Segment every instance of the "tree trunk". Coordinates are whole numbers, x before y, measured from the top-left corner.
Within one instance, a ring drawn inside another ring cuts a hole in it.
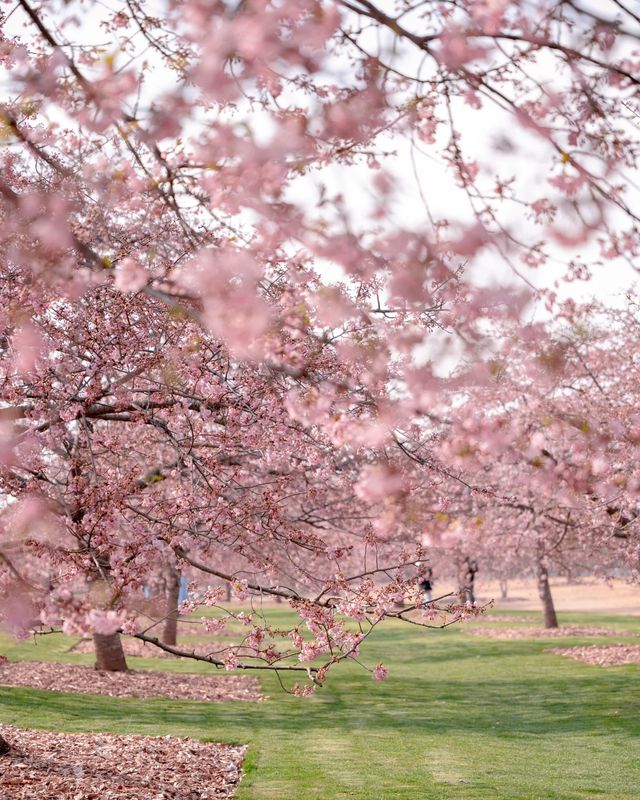
[[[9,752],[11,748],[9,743],[0,734],[0,756],[6,755]]]
[[[93,636],[96,658],[95,669],[107,671],[125,671],[128,669],[120,635],[117,633],[108,635],[98,634],[93,634]]]
[[[502,579],[499,583],[500,587],[501,599],[507,599],[508,595],[508,588],[507,581]]]
[[[174,567],[170,565],[167,580],[167,600],[166,617],[161,639],[163,643],[175,646],[177,643],[177,635],[179,614],[178,610],[180,593],[181,573]]]
[[[544,627],[547,629],[559,627],[549,583],[548,569],[544,563],[542,556],[539,555],[537,565],[537,579],[538,593],[543,606],[544,620]]]

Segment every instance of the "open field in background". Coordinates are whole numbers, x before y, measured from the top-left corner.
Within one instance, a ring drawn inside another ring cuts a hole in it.
[[[557,611],[567,611],[640,615],[640,586],[629,584],[622,580],[615,580],[608,584],[591,577],[585,577],[569,584],[566,578],[551,578],[551,588]],[[500,597],[500,589],[498,581],[476,580],[477,603],[485,603],[491,599],[495,599],[495,608],[507,611],[542,611],[534,579],[508,581],[508,596],[504,601]],[[458,589],[452,581],[435,581],[434,597]]]
[[[250,745],[237,800],[498,800],[638,800],[640,781],[640,666],[628,666],[603,669],[542,652],[553,643],[543,640],[498,641],[471,636],[459,625],[440,632],[394,623],[384,626],[363,651],[362,660],[370,665],[381,660],[391,668],[389,680],[374,684],[368,674],[353,663],[341,669],[320,693],[305,700],[283,694],[273,674],[260,675],[266,703],[211,703],[156,700],[143,701],[0,687],[0,721],[61,731],[90,731],[192,736],[208,740]],[[90,664],[93,657],[66,652],[71,641],[59,635],[40,638],[35,645],[0,636],[0,651],[11,657]],[[640,620],[632,615],[564,613],[560,622],[610,627],[620,631],[616,641],[639,641]],[[130,666],[181,673],[209,673],[211,668],[194,662],[135,658]],[[266,610],[272,624],[286,625],[293,617],[278,605]],[[570,644],[605,642],[605,638],[575,639]]]

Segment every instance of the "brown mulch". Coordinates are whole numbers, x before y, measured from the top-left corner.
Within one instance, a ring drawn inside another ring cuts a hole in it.
[[[9,753],[0,757],[0,797],[4,800],[221,800],[232,796],[240,780],[245,747],[205,743],[194,739],[171,737],[122,736],[107,734],[73,734],[21,729],[0,724],[0,732],[12,745]]]
[[[552,638],[598,636],[620,636],[620,631],[592,626],[565,625],[558,628],[547,629],[539,627],[503,628],[475,628],[465,629],[465,632],[490,638],[509,640],[529,638]]]
[[[160,698],[214,702],[221,702],[233,700],[256,701],[262,699],[259,681],[254,677],[238,675],[177,674],[151,671],[131,670],[124,672],[97,671],[87,666],[47,662],[17,661],[0,665],[0,685],[21,686],[60,692],[100,695],[143,699]]]
[[[632,664],[640,664],[640,645],[618,644],[609,645],[594,645],[581,647],[561,648],[551,648],[544,651],[545,652],[564,656],[590,664],[605,667]]]
[[[481,614],[475,621],[479,621],[486,622],[484,621],[499,622],[527,622],[531,621],[531,617],[527,617],[510,614],[499,615],[495,614]]]

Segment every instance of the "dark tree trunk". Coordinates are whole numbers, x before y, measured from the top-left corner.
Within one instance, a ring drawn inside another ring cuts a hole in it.
[[[166,617],[161,639],[163,643],[175,646],[177,643],[177,637],[179,613],[178,610],[180,593],[181,577],[181,573],[175,567],[170,566],[166,583],[167,591],[167,600]]]
[[[0,756],[6,755],[9,752],[11,748],[9,743],[0,734]]]
[[[538,593],[543,606],[544,622],[544,627],[547,629],[559,627],[549,583],[549,579],[548,570],[546,566],[542,555],[538,555],[537,568],[537,583]]]
[[[95,669],[109,671],[125,671],[128,669],[120,635],[117,633],[108,635],[98,634],[93,634],[93,636],[96,658]]]

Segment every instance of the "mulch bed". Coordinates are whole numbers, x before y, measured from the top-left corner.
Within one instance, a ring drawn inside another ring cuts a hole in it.
[[[531,617],[521,616],[510,614],[499,615],[495,614],[485,614],[480,615],[475,621],[478,622],[518,622],[522,623],[531,621]]]
[[[465,632],[490,638],[509,640],[529,638],[553,638],[599,636],[620,636],[620,631],[592,626],[585,626],[565,625],[558,628],[548,629],[537,627],[503,628],[475,628],[465,629]]]
[[[215,702],[236,700],[247,701],[257,701],[262,699],[259,681],[254,677],[239,675],[177,674],[151,671],[131,670],[124,672],[113,672],[99,671],[87,666],[46,662],[19,661],[0,664],[0,685],[21,686],[60,692],[88,694],[142,699],[161,698]]]
[[[606,667],[633,664],[640,665],[640,645],[618,644],[608,645],[593,645],[581,647],[561,648],[551,648],[543,651],[567,657],[590,664]]]
[[[22,729],[0,724],[0,733],[12,745],[9,753],[0,757],[0,797],[4,800],[221,800],[232,796],[241,777],[241,767],[246,747],[204,743],[194,739],[171,737],[121,736],[106,734],[72,734]]]

